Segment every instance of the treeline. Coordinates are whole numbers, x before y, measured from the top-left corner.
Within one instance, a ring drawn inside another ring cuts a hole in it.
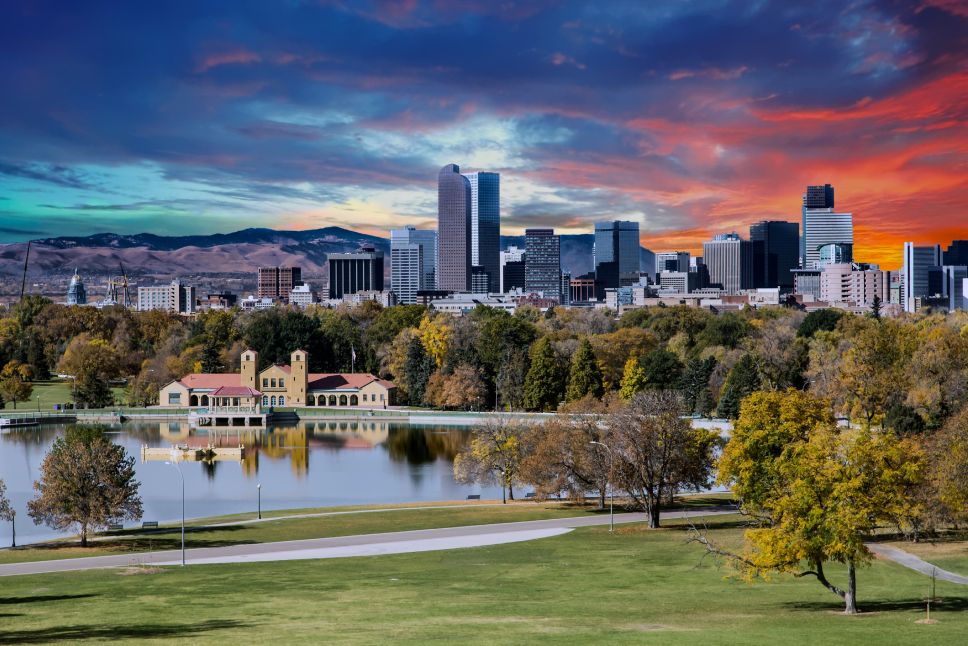
[[[794,388],[832,399],[837,415],[879,422],[907,433],[938,428],[964,404],[968,374],[968,314],[930,315],[884,320],[826,309],[808,314],[789,308],[763,308],[718,314],[687,306],[642,308],[617,318],[607,310],[553,308],[545,313],[526,305],[513,314],[481,306],[462,318],[431,312],[420,306],[383,307],[371,302],[355,307],[301,310],[278,308],[261,312],[206,311],[190,321],[164,313],[63,306],[32,296],[0,317],[0,367],[17,362],[7,374],[21,381],[45,379],[54,371],[75,376],[78,401],[91,406],[111,404],[110,380],[127,379],[125,405],[155,404],[159,387],[189,372],[238,371],[241,352],[249,346],[259,352],[262,366],[287,362],[294,348],[307,349],[313,372],[370,371],[398,384],[398,403],[452,409],[552,411],[567,402],[598,400],[611,393],[629,401],[637,392],[660,389],[678,391],[688,414],[736,418],[743,399],[754,391]]]

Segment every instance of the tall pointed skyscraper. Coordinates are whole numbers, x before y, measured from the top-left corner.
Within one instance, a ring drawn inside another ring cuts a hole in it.
[[[470,290],[472,258],[471,219],[471,188],[469,180],[461,174],[459,166],[455,164],[449,164],[441,168],[438,177],[438,218],[437,289],[459,292],[466,292]]]

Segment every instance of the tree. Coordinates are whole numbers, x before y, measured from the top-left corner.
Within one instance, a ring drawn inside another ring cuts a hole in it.
[[[11,522],[15,520],[16,513],[9,500],[6,496],[6,487],[4,481],[0,478],[0,520]]]
[[[566,375],[559,358],[548,337],[542,337],[532,346],[530,354],[530,366],[525,380],[524,391],[524,404],[527,409],[543,411],[555,410],[564,396]]]
[[[72,340],[60,363],[61,371],[72,375],[75,382],[75,396],[77,402],[92,408],[102,408],[113,404],[113,395],[110,388],[110,380],[118,377],[118,359],[117,354],[109,343],[100,339],[92,339],[85,333]]]
[[[739,415],[740,405],[745,398],[760,387],[760,377],[754,358],[749,354],[744,354],[729,373],[723,387],[716,413],[721,417],[734,420]]]
[[[601,397],[604,393],[602,373],[598,366],[589,340],[585,336],[579,344],[578,348],[572,358],[566,397],[567,401],[574,401],[590,394],[595,397]]]
[[[646,387],[647,383],[646,374],[640,363],[638,356],[630,356],[625,365],[620,385],[619,391],[621,398],[627,401],[632,399],[635,395]]]
[[[856,614],[856,569],[873,558],[865,543],[882,523],[911,517],[914,511],[908,492],[919,480],[923,460],[917,445],[887,432],[873,433],[866,429],[838,428],[827,401],[793,389],[782,392],[756,392],[743,403],[741,414],[719,461],[719,483],[730,486],[744,513],[756,524],[745,532],[746,548],[741,556],[716,550],[731,557],[751,579],[775,571],[815,577],[821,584],[844,600],[846,614]],[[823,566],[831,561],[847,566],[847,587],[835,586],[826,576]]]
[[[876,321],[862,317],[852,317],[849,325],[845,325],[847,347],[840,357],[839,370],[835,383],[838,391],[842,394],[847,412],[855,419],[859,418],[869,425],[881,418],[900,392],[906,392],[911,379],[911,364],[916,344],[916,340],[910,329],[893,320]]]
[[[688,420],[682,418],[682,400],[678,393],[668,390],[646,390],[637,394],[625,408],[608,416],[608,443],[614,454],[615,477],[621,489],[626,491],[634,504],[646,512],[650,528],[658,528],[660,524],[660,512],[662,505],[682,489],[698,490],[710,484],[714,460],[713,454],[719,435],[707,429],[693,428]]]
[[[29,400],[33,391],[33,386],[29,380],[32,374],[30,366],[15,359],[7,363],[0,372],[0,393],[4,400],[12,401],[15,410],[18,401],[24,402]]]
[[[714,404],[708,383],[717,364],[715,357],[708,357],[704,359],[692,359],[687,365],[683,375],[681,388],[685,410],[689,413],[705,416],[713,409]]]
[[[929,459],[928,476],[932,501],[931,507],[938,507],[937,512],[941,519],[947,521],[964,522],[968,517],[968,404],[958,414],[951,417],[942,428],[930,438],[928,445],[928,455]]]
[[[426,351],[420,339],[415,336],[409,339],[403,371],[404,381],[411,406],[419,406],[423,404],[428,381],[434,372],[434,360]]]
[[[202,347],[201,366],[203,373],[219,373],[224,371],[225,367],[222,362],[221,353],[221,348],[216,340],[208,336],[204,342]]]
[[[486,401],[486,389],[476,368],[462,363],[451,373],[447,374],[440,371],[435,372],[428,381],[425,393],[425,399],[432,405],[442,408],[470,410],[481,410]]]
[[[514,500],[513,487],[519,479],[522,456],[521,444],[522,430],[508,419],[491,420],[486,424],[475,429],[468,446],[455,457],[453,468],[455,480],[462,483],[476,483],[484,485],[498,483],[502,485],[502,502],[506,503],[507,499]],[[508,497],[503,496],[506,488]]]
[[[642,359],[641,364],[644,372],[646,387],[654,389],[677,389],[682,379],[683,368],[682,364],[674,353],[660,347],[646,354]]]
[[[833,308],[826,308],[815,310],[807,314],[797,331],[797,336],[801,337],[812,338],[815,333],[819,331],[831,332],[835,330],[839,321],[845,316],[845,312],[841,310]]]
[[[583,499],[586,491],[593,490],[598,492],[599,506],[604,507],[609,478],[609,454],[590,442],[604,440],[604,432],[601,423],[601,416],[583,414],[576,416],[557,416],[530,430],[524,437],[526,449],[521,468],[521,480],[534,486],[537,494],[542,497],[559,494],[566,490],[572,498]]]
[[[420,338],[427,352],[434,360],[438,368],[442,366],[446,357],[449,347],[452,328],[447,322],[447,317],[439,315],[432,319],[428,313],[422,317],[418,330]]]
[[[872,300],[869,314],[871,318],[879,321],[881,317],[882,303],[881,299],[879,295],[875,294]]]
[[[643,356],[658,346],[658,340],[654,334],[646,330],[636,327],[624,327],[611,333],[595,335],[589,338],[595,353],[598,363],[603,375],[603,385],[606,390],[617,390],[620,386],[624,366],[631,355]],[[626,315],[636,311],[644,311],[634,309]]]
[[[38,496],[28,502],[28,512],[33,520],[60,531],[76,526],[80,529],[81,546],[86,546],[89,531],[123,521],[141,519],[142,503],[138,491],[140,484],[135,478],[134,458],[127,455],[124,448],[109,441],[102,426],[70,426],[64,435],[56,439],[41,466],[41,479],[33,484]]]
[[[508,348],[506,358],[498,373],[495,385],[497,407],[506,410],[521,410],[524,406],[524,388],[529,368],[527,352],[521,349],[513,348]]]
[[[900,436],[907,436],[918,435],[924,432],[926,427],[924,421],[914,408],[907,406],[900,402],[895,402],[888,409],[882,424],[884,428],[892,430]]]

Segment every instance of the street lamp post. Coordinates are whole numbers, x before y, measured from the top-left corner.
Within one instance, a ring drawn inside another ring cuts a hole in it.
[[[185,485],[183,473],[180,467],[174,459],[174,451],[172,455],[172,460],[165,463],[175,467],[179,474],[181,479],[182,493],[182,508],[181,531],[181,565],[184,567],[186,563],[185,554]]]
[[[12,543],[11,547],[16,548],[16,537],[15,518],[17,512],[13,511],[10,520],[11,520],[12,536]]]
[[[258,501],[258,519],[262,519],[261,512],[261,483],[259,483],[258,485],[257,483]]]
[[[614,531],[614,492],[613,487],[611,484],[612,460],[612,451],[605,443],[597,441],[591,441],[589,444],[599,445],[603,447],[608,451],[609,463],[608,474],[606,484],[609,491],[610,517],[610,533]]]

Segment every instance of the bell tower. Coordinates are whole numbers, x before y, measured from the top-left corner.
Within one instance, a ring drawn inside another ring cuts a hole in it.
[[[257,379],[258,357],[258,352],[248,349],[242,353],[241,360],[241,386],[258,390]]]
[[[298,349],[291,354],[291,369],[288,392],[290,405],[297,406],[306,406],[307,402],[308,372],[307,368],[308,356],[307,352],[301,349]]]

